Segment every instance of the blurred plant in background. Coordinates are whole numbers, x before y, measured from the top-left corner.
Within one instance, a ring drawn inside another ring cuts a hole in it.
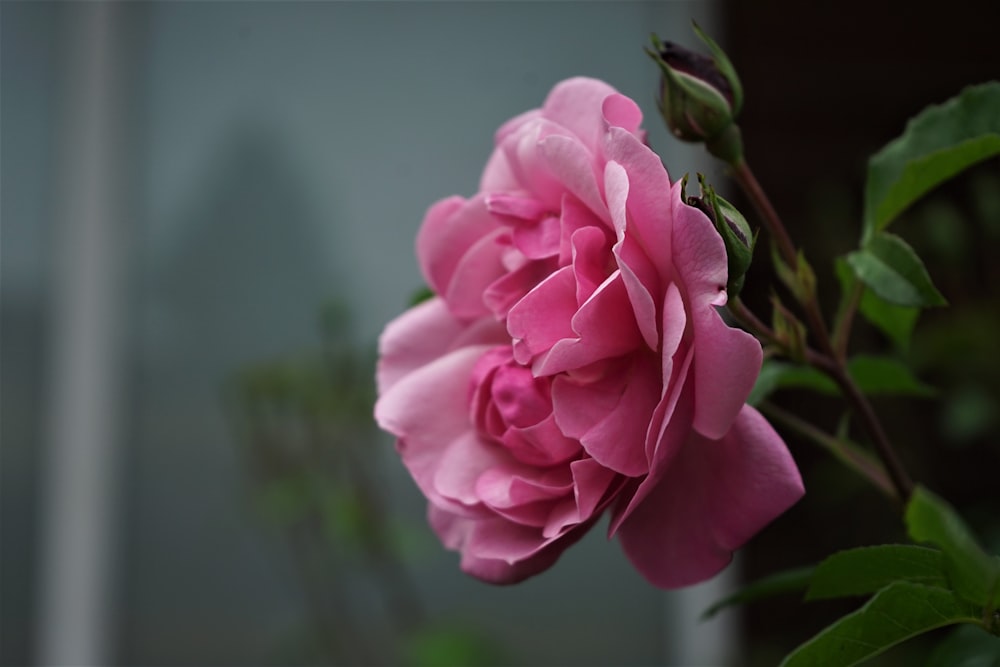
[[[350,311],[342,303],[332,302],[323,307],[319,318],[322,344],[317,353],[254,365],[239,372],[225,389],[225,403],[244,455],[250,501],[259,518],[280,532],[292,553],[310,625],[284,649],[281,658],[291,662],[358,665],[387,664],[431,665],[452,664],[481,665],[498,664],[503,656],[496,645],[471,629],[430,622],[406,563],[420,554],[415,538],[390,512],[377,464],[381,450],[372,418],[374,350],[352,341]]]

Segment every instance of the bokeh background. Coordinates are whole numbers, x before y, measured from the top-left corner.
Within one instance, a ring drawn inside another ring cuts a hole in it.
[[[641,104],[651,140],[674,176],[701,170],[719,184],[725,176],[694,147],[677,144],[657,122],[653,97],[658,73],[641,50],[651,31],[694,48],[692,17],[727,46],[748,91],[743,127],[751,163],[829,286],[829,261],[856,240],[865,158],[901,131],[908,116],[974,82],[1000,77],[996,3],[950,3],[947,12],[848,1],[828,10],[786,2],[186,2],[115,3],[11,2],[0,2],[0,352],[2,359],[0,570],[0,660],[1,664],[242,665],[292,664],[765,665],[830,620],[833,609],[780,601],[698,624],[700,610],[739,579],[815,561],[832,550],[899,536],[894,510],[804,444],[789,440],[812,494],[753,543],[724,576],[697,589],[663,594],[647,585],[599,529],[567,553],[552,571],[514,588],[492,588],[464,577],[424,524],[424,502],[370,419],[375,337],[421,284],[411,244],[426,207],[441,196],[473,193],[499,123],[540,103],[554,82],[580,73],[605,79]],[[911,349],[895,350],[942,390],[938,401],[880,403],[915,475],[952,499],[988,540],[999,541],[997,495],[1000,308],[1000,168],[994,159],[936,193],[901,222],[954,307],[926,315]],[[840,417],[835,403],[795,395],[778,398],[829,426]],[[859,325],[858,344],[869,351],[889,349],[876,334]],[[747,283],[765,300],[769,278],[761,265]]]

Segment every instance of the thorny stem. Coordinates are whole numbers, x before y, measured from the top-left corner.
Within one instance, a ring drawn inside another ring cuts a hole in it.
[[[801,304],[809,326],[820,347],[820,351],[806,350],[806,361],[829,376],[837,383],[871,440],[879,457],[882,461],[900,500],[905,503],[911,495],[913,483],[892,446],[871,404],[847,371],[845,355],[839,354],[835,348],[823,318],[815,294],[810,291]],[[798,267],[798,258],[796,249],[782,221],[746,161],[741,158],[730,165],[735,179],[756,208],[766,228],[773,238],[781,256],[789,267]],[[777,338],[769,328],[763,327],[762,332],[769,332],[772,339]],[[847,345],[837,337],[839,347]],[[840,336],[846,338],[846,329]],[[757,324],[762,324],[754,317]]]

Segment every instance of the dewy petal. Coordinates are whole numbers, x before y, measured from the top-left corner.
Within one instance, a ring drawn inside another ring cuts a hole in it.
[[[697,583],[713,576],[729,563],[733,552],[802,497],[804,490],[796,466],[782,440],[764,418],[748,405],[739,412],[730,432],[716,442],[694,434],[675,458],[655,489],[621,526],[619,536],[625,552],[637,569],[653,584],[663,588],[676,588]]]
[[[762,350],[758,341],[748,333],[725,324],[715,307],[725,304],[725,286],[727,278],[727,261],[723,242],[712,224],[704,214],[680,201],[680,184],[675,184],[672,194],[674,222],[673,233],[674,254],[677,272],[686,292],[693,331],[695,350],[694,368],[696,393],[695,402],[694,428],[709,439],[716,439],[725,434],[742,407],[759,373],[762,361]]]

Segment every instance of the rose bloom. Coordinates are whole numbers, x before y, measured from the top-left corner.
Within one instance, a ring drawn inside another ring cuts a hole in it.
[[[515,583],[547,569],[606,512],[610,513],[609,536],[617,536],[630,561],[653,584],[670,589],[707,579],[729,564],[733,551],[803,496],[801,479],[785,444],[758,412],[744,404],[763,362],[757,339],[724,323],[717,309],[726,303],[727,259],[723,241],[706,215],[684,202],[679,182],[672,185],[658,156],[645,145],[638,105],[599,80],[575,78],[556,85],[541,108],[515,117],[500,127],[476,196],[446,198],[431,206],[415,241],[420,267],[435,296],[390,322],[381,335],[376,420],[396,437],[399,454],[429,503],[429,522],[446,547],[460,552],[462,570],[489,583]]]

